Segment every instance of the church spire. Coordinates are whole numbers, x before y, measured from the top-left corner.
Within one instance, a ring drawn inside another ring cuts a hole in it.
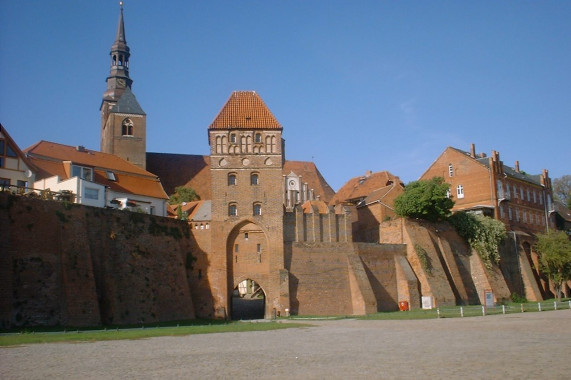
[[[143,168],[146,166],[146,116],[131,90],[132,81],[129,75],[129,66],[130,50],[126,42],[123,12],[123,2],[120,2],[120,12],[115,39],[110,50],[110,73],[106,80],[107,88],[104,93],[100,109],[101,117],[101,151],[107,153],[114,154]]]
[[[130,50],[126,42],[123,12],[123,3],[121,0],[119,18],[115,40],[111,47],[110,54],[111,58],[110,67],[110,74],[107,80],[107,90],[104,94],[103,99],[105,101],[117,101],[127,87],[131,88],[132,80],[129,76],[129,66]]]

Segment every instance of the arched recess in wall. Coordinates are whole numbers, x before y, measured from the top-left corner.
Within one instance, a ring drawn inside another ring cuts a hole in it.
[[[266,231],[251,220],[244,220],[236,225],[229,234],[227,240],[227,264],[229,279],[229,315],[234,319],[261,319],[269,316],[268,305],[266,305],[266,284],[269,274],[269,242]]]

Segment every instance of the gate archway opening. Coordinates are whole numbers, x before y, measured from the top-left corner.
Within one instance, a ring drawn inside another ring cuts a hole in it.
[[[250,279],[247,279],[240,282],[236,288],[232,291],[231,320],[241,320],[264,319],[265,315],[266,297],[264,290],[254,281]]]

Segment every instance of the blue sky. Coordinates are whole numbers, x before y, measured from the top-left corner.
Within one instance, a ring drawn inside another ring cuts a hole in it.
[[[124,12],[127,43],[131,49],[130,70],[134,93],[147,115],[147,151],[208,155],[207,128],[233,90],[256,90],[284,128],[287,160],[313,160],[335,191],[351,178],[372,171],[388,170],[407,182],[417,179],[447,146],[468,150],[471,142],[479,152],[499,151],[504,163],[511,166],[519,159],[521,170],[535,174],[547,167],[553,179],[571,173],[571,1],[178,1],[125,0]],[[109,72],[109,51],[115,36],[120,6],[116,0],[81,1],[75,0],[4,0],[0,2],[0,121],[23,150],[41,139],[99,150],[100,126],[99,108]]]

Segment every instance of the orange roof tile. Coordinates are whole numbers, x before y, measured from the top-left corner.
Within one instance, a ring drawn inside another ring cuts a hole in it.
[[[282,129],[282,127],[258,94],[254,91],[234,91],[209,127],[209,129]]]
[[[65,171],[64,162],[69,161],[75,165],[93,168],[94,174],[93,182],[110,187],[114,191],[163,199],[168,199],[160,181],[155,175],[133,164],[114,155],[85,149],[79,149],[75,147],[44,141],[40,142],[26,149],[27,157],[38,169],[37,180],[39,180],[57,175],[63,180],[68,179],[70,174]],[[117,179],[113,181],[107,178],[107,171],[112,171]]]
[[[314,190],[314,196],[319,196],[322,201],[329,203],[335,194],[334,190],[330,187],[313,162],[301,161],[285,161],[283,168],[283,174],[287,175],[293,172],[297,175],[302,177],[300,181],[308,183],[309,188]]]
[[[369,196],[375,190],[385,187],[391,183],[401,183],[400,179],[387,171],[382,171],[380,172],[372,173],[362,176],[355,177],[351,179],[344,185],[339,190],[331,200],[329,204],[333,205]]]

